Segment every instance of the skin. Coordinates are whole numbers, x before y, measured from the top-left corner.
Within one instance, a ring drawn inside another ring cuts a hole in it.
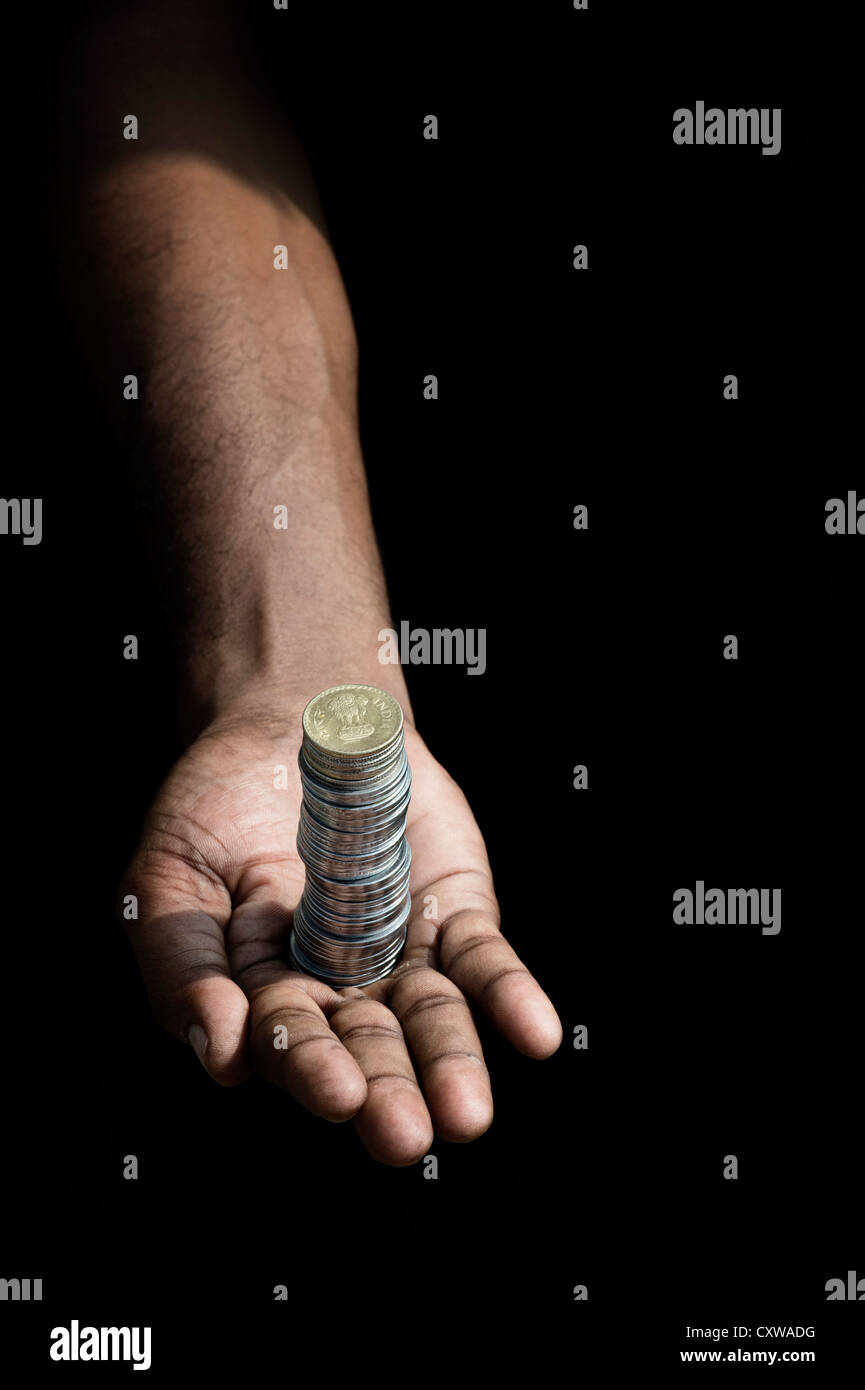
[[[303,153],[274,103],[228,7],[159,3],[106,9],[65,56],[64,137],[55,181],[68,226],[61,266],[73,320],[133,462],[139,506],[177,639],[180,711],[188,746],[154,799],[120,892],[138,897],[139,919],[125,924],[157,1018],[174,1036],[190,1043],[215,1081],[233,1086],[254,1070],[327,1121],[351,1121],[372,1157],[395,1166],[419,1160],[436,1135],[463,1143],[485,1132],[493,1116],[492,1094],[472,1009],[482,1010],[520,1052],[543,1059],[561,1042],[561,1025],[547,997],[505,940],[483,839],[464,795],[417,733],[401,669],[378,663],[378,631],[393,625],[372,524],[357,425],[357,346],[347,300]],[[297,765],[303,707],[316,691],[350,680],[387,688],[402,704],[413,784],[407,831],[412,850],[412,913],[402,962],[387,979],[367,988],[336,990],[287,968],[288,933],[305,875],[294,846],[301,795]],[[140,376],[140,400],[124,403],[118,383],[132,369]],[[122,141],[119,112],[139,116],[140,141]],[[288,249],[288,270],[273,269],[273,247]],[[287,507],[287,530],[272,524],[278,506]],[[288,788],[274,786],[276,767],[287,769]],[[280,1026],[287,1030],[287,1048],[273,1046]]]

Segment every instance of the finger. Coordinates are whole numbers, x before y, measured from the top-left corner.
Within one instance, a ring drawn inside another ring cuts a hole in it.
[[[440,968],[471,1000],[484,1010],[499,1029],[520,1051],[533,1058],[545,1058],[556,1051],[562,1040],[561,1024],[551,1002],[501,933],[495,917],[487,911],[467,908],[451,913],[442,924],[438,936]]]
[[[250,1049],[253,1066],[262,1076],[284,1089],[314,1114],[333,1122],[344,1122],[357,1114],[367,1097],[367,1084],[360,1066],[332,1030],[322,1006],[335,1007],[340,996],[330,987],[283,966],[280,974],[272,970],[272,981],[253,990],[250,999]]]
[[[360,1067],[332,1030],[327,1015],[340,1003],[340,995],[327,985],[290,969],[286,962],[292,914],[288,904],[297,902],[297,884],[272,865],[250,889],[244,901],[235,908],[227,933],[230,958],[237,981],[251,1000],[250,1047],[253,1065],[260,1074],[289,1093],[313,1113],[334,1123],[352,1119],[367,1098],[367,1087]]]
[[[366,1081],[367,1097],[354,1122],[359,1137],[374,1159],[395,1166],[403,1166],[416,1162],[428,1152],[433,1139],[432,1121],[417,1082],[401,1028],[394,1014],[383,1004],[370,999],[361,990],[341,991],[340,1002],[330,1014],[330,1026],[358,1063]]]
[[[467,1003],[457,986],[435,969],[409,961],[400,966],[389,979],[388,1003],[401,1026],[419,1075],[422,1089],[437,1133],[443,1138],[456,1142],[468,1142],[486,1131],[492,1121],[493,1107],[490,1079],[483,1059],[480,1041]]]
[[[500,933],[498,906],[483,838],[464,795],[438,765],[426,774],[430,781],[427,806],[439,808],[434,813],[424,812],[409,826],[413,855],[411,893],[416,909],[411,916],[407,937],[407,955],[433,959],[438,952],[440,968],[483,1010],[518,1049],[535,1058],[548,1057],[561,1044],[561,1025],[550,1001]]]
[[[171,870],[135,859],[125,877],[121,890],[123,924],[140,968],[155,1018],[168,1032],[191,1045],[210,1076],[222,1085],[236,1085],[248,1075],[246,1049],[247,999],[231,977],[220,916],[228,910],[215,887],[193,882],[192,871]],[[131,894],[135,899],[137,918],[127,919]]]

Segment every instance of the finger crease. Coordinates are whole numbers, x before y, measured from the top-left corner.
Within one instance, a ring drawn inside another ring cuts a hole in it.
[[[486,1066],[483,1058],[476,1053],[469,1050],[452,1049],[444,1052],[438,1053],[423,1063],[424,1071],[430,1066],[441,1061],[459,1057],[469,1059],[477,1064],[486,1071]]]
[[[528,970],[524,967],[515,966],[504,968],[486,980],[480,989],[478,997],[483,998],[489,990],[507,976],[514,975],[520,975],[531,978]]]
[[[485,935],[471,938],[456,949],[454,953],[446,963],[442,955],[442,963],[449,973],[461,959],[465,955],[479,948],[501,940],[501,938],[490,935]]]
[[[414,1077],[405,1074],[397,1073],[378,1073],[365,1077],[368,1087],[378,1082],[388,1080],[399,1081],[410,1086],[414,1090],[418,1090],[417,1084]]]
[[[400,1021],[404,1024],[412,1019],[418,1014],[431,1009],[435,1009],[450,1005],[455,1005],[468,1008],[466,1001],[459,996],[439,995],[432,997],[418,999],[400,1014]]]
[[[255,1022],[255,1032],[266,1031],[272,1026],[278,1025],[282,1020],[298,1015],[307,1020],[311,1018],[320,1021],[314,1006],[308,1008],[298,1005],[296,1006],[285,1006],[273,1010]]]
[[[362,1037],[387,1037],[402,1040],[402,1034],[400,1029],[384,1024],[359,1024],[339,1033],[340,1039],[344,1042],[351,1038]]]
[[[309,1036],[297,1039],[291,1042],[284,1048],[278,1049],[286,1057],[297,1049],[312,1043],[316,1043],[327,1042],[332,1044],[342,1051],[342,1046],[338,1039],[331,1033]]]

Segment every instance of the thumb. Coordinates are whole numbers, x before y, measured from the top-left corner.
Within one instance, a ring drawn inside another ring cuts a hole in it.
[[[192,1047],[208,1074],[221,1085],[232,1086],[244,1081],[248,1075],[247,1052],[248,999],[232,978],[226,953],[221,895],[212,883],[190,882],[195,872],[183,864],[175,877],[157,873],[133,859],[120,890],[125,904],[132,898],[137,916],[129,920],[125,908],[123,924],[137,960],[155,1018],[171,1034]],[[230,900],[224,910],[225,921],[230,914]]]

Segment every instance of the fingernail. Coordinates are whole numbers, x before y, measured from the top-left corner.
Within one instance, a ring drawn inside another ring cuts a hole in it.
[[[208,1046],[208,1038],[206,1032],[202,1026],[196,1023],[190,1026],[188,1033],[188,1041],[191,1046],[204,1066],[204,1056]]]

